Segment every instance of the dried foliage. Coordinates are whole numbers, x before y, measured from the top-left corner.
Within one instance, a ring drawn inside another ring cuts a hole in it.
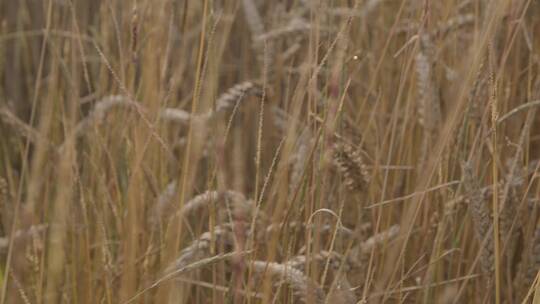
[[[540,6],[534,1],[320,1],[218,0],[150,1],[66,1],[0,1],[0,304],[39,303],[273,303],[277,304],[440,303],[537,303],[540,262],[540,190],[539,177],[540,126],[536,109],[540,106]]]

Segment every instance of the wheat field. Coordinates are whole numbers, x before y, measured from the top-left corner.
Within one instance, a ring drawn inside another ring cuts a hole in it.
[[[540,120],[536,119],[540,102],[540,1],[533,0],[0,0],[0,304],[96,303],[103,304],[158,303],[266,304],[469,303],[540,303]]]

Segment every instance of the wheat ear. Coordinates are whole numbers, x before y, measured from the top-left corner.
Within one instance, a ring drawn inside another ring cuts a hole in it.
[[[434,48],[432,44],[430,35],[421,32],[420,36],[419,49],[415,59],[417,78],[417,84],[419,96],[418,115],[419,113],[419,122],[424,128],[427,134],[431,134],[436,130],[441,120],[441,113],[438,89],[435,83],[433,71],[433,53]]]
[[[190,264],[195,263],[196,261],[211,257],[212,256],[211,252],[212,240],[222,246],[232,246],[234,242],[234,238],[231,231],[230,227],[224,226],[220,227],[218,226],[211,232],[205,232],[197,239],[192,242],[191,245],[183,249],[180,253],[179,257],[166,269],[165,273],[170,273],[183,268]]]
[[[47,145],[52,147],[53,145],[42,137],[37,130],[36,130],[31,126],[21,120],[14,114],[5,106],[0,106],[0,120],[6,124],[11,126],[15,131],[17,133],[21,136],[27,139],[33,143],[37,143],[44,140]]]
[[[333,145],[333,161],[339,172],[343,176],[345,184],[351,191],[365,189],[370,182],[371,178],[366,165],[363,159],[362,152],[350,144],[344,142],[338,143]]]
[[[493,252],[493,236],[491,232],[491,221],[490,210],[486,205],[483,193],[472,171],[473,169],[471,163],[467,162],[462,164],[463,178],[463,184],[469,198],[469,209],[473,223],[474,232],[477,240],[481,245],[481,254],[480,261],[482,270],[487,273],[491,273],[493,269],[493,263],[494,259]]]
[[[534,281],[540,268],[540,223],[537,223],[532,236],[529,240],[525,245],[525,249],[522,255],[522,259],[519,265],[518,270],[516,277],[514,281],[514,285],[517,290],[518,299],[521,300]]]
[[[255,273],[262,274],[269,274],[273,276],[276,276],[288,283],[291,287],[295,295],[296,295],[305,303],[310,303],[323,304],[325,300],[325,294],[322,288],[317,283],[312,281],[301,271],[285,264],[275,263],[276,262],[254,261],[249,263]]]

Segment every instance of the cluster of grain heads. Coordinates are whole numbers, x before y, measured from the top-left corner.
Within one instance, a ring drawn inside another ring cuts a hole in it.
[[[261,95],[261,88],[257,84],[251,81],[246,81],[234,85],[219,96],[216,102],[216,109],[203,114],[199,114],[193,115],[183,110],[175,108],[162,108],[159,113],[159,118],[166,122],[171,122],[183,125],[187,124],[193,119],[201,121],[205,121],[212,118],[216,115],[225,111],[233,109],[244,97],[251,95]],[[111,95],[103,98],[95,103],[94,107],[88,115],[79,122],[75,128],[76,137],[79,137],[86,133],[94,126],[103,122],[107,114],[116,108],[136,109],[143,118],[145,110],[141,103],[123,95]],[[0,111],[7,119],[11,117],[7,111]]]
[[[280,281],[288,284],[292,292],[300,300],[306,303],[324,303],[325,299],[340,304],[349,304],[356,303],[356,295],[348,278],[349,274],[353,273],[361,275],[366,268],[367,256],[380,245],[388,242],[398,235],[399,226],[392,226],[387,230],[374,235],[355,246],[350,253],[354,256],[348,257],[332,251],[322,251],[310,254],[300,254],[288,258],[283,262],[275,262],[249,259],[244,261],[257,277],[269,276],[280,279]],[[244,259],[240,254],[245,253],[245,248],[239,248],[240,237],[249,235],[248,225],[240,225],[240,221],[248,222],[253,215],[252,210],[252,202],[246,199],[243,194],[232,191],[219,192],[213,191],[208,191],[194,197],[186,203],[180,212],[182,217],[186,218],[195,211],[214,202],[220,204],[219,209],[227,210],[228,217],[220,221],[219,226],[212,227],[206,232],[202,234],[181,251],[178,257],[164,272],[168,275],[180,275],[188,269],[194,269],[208,265],[208,261],[227,259],[231,274],[237,272],[238,258]],[[321,286],[306,275],[307,267],[309,263],[318,263],[323,270]],[[276,226],[272,225],[263,230],[262,233],[269,233],[277,229],[282,230],[286,225],[282,224]],[[258,248],[266,238],[256,237],[252,248]],[[353,231],[342,226],[340,232],[352,238]],[[324,283],[330,272],[332,279],[328,286]],[[256,225],[254,229],[259,230],[266,225]],[[325,228],[313,226],[308,228],[319,230]],[[238,231],[239,227],[244,230],[243,234]],[[254,231],[256,235],[262,231]]]

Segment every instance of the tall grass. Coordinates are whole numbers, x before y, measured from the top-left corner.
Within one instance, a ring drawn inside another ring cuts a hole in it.
[[[540,98],[540,3],[529,0],[462,0],[438,1],[344,0],[325,1],[203,0],[167,1],[163,0],[101,1],[0,1],[0,304],[23,303],[334,303],[535,303],[540,300],[540,216],[539,212],[540,122],[536,119]]]

